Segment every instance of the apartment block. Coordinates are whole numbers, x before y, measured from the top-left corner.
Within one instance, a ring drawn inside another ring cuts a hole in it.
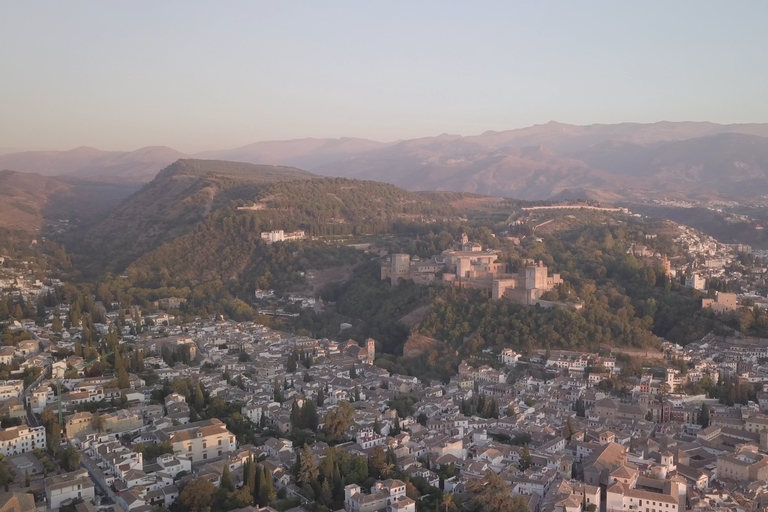
[[[72,472],[45,478],[45,486],[46,500],[49,510],[56,510],[78,498],[87,501],[93,500],[95,495],[95,486],[88,474],[87,470],[83,469]]]
[[[186,455],[192,463],[215,458],[236,450],[236,444],[235,435],[228,431],[225,424],[217,419],[211,419],[168,428],[163,431],[172,445],[176,455]]]
[[[44,450],[46,447],[46,433],[44,427],[31,427],[24,425],[7,428],[0,430],[0,454],[7,456],[11,456],[33,451],[35,447]]]

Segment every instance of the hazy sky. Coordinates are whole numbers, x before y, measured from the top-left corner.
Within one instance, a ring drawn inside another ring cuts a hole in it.
[[[81,145],[126,150],[148,145],[168,145],[182,151],[226,148],[269,139],[351,136],[385,140],[449,133],[470,134],[521,127],[553,120],[575,124],[701,120],[720,122],[768,122],[768,2],[758,1],[527,2],[371,1],[242,2],[148,1],[0,1],[0,148],[36,148],[67,149]]]

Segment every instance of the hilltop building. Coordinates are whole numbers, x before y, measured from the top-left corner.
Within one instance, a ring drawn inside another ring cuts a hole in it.
[[[441,255],[432,259],[424,260],[405,254],[393,254],[381,267],[381,280],[390,279],[393,286],[397,285],[401,279],[413,280],[416,284],[427,285],[434,281],[438,273],[442,271],[442,281],[457,287],[483,290],[489,293],[493,299],[507,298],[515,302],[527,305],[539,304],[544,307],[566,304],[542,300],[542,296],[563,282],[559,274],[548,275],[548,269],[541,261],[537,263],[531,262],[519,273],[505,273],[505,263],[498,261],[500,250],[483,250],[479,244],[468,242],[464,234],[461,244],[457,244],[458,249],[450,249],[443,251]],[[580,308],[579,304],[574,304],[570,307]]]
[[[400,279],[413,280],[416,284],[425,285],[429,284],[434,281],[437,273],[443,269],[443,264],[432,259],[428,260],[422,260],[417,257],[412,257],[407,254],[394,254],[390,256],[390,261],[385,263],[381,268],[381,280],[391,279],[392,286],[396,286]]]
[[[284,230],[274,230],[267,232],[261,232],[261,239],[267,241],[268,245],[275,242],[291,241],[303,239],[305,238],[305,232],[301,230],[296,231],[292,232],[284,232]]]
[[[543,306],[549,305],[544,301],[540,301],[543,295],[563,282],[559,274],[548,275],[548,268],[540,261],[539,263],[526,266],[523,273],[504,275],[493,281],[492,290],[492,298],[497,299],[504,297],[523,304],[532,305],[539,303]]]
[[[737,310],[738,305],[737,302],[737,295],[733,293],[716,292],[716,295],[714,299],[706,298],[702,299],[702,308],[709,308],[718,313],[723,313]]]
[[[706,290],[706,278],[700,274],[695,273],[685,279],[685,287],[692,288],[698,290]]]
[[[671,267],[671,263],[667,256],[654,251],[642,244],[634,244],[628,249],[627,253],[633,255],[641,260],[644,266],[662,267],[666,275],[671,277],[675,275]],[[650,237],[646,234],[646,238]]]

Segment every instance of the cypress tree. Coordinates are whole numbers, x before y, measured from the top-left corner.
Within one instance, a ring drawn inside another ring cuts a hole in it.
[[[220,487],[228,491],[233,491],[234,487],[231,475],[228,464],[225,464],[222,474],[221,480]]]

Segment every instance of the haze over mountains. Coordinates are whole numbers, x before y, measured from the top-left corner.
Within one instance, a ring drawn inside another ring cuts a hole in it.
[[[131,152],[105,151],[87,147],[81,147],[66,151],[34,151],[13,153],[0,155],[0,170],[10,170],[35,173],[45,176],[63,176],[112,183],[145,183],[151,181],[163,167],[186,155],[170,148],[153,146],[139,149]]]
[[[238,148],[197,153],[194,157],[296,167],[321,175],[349,177],[388,182],[410,190],[454,190],[528,199],[584,197],[613,201],[659,196],[693,199],[726,198],[754,199],[768,193],[768,124],[743,124],[725,125],[703,122],[663,122],[651,124],[626,123],[611,125],[577,126],[552,122],[521,129],[485,133],[474,136],[444,135],[386,143],[354,138],[322,139],[259,142]],[[66,176],[113,183],[147,183],[163,168],[185,155],[167,147],[149,147],[130,152],[106,152],[88,148],[59,152],[31,152],[0,155],[0,168],[52,176]]]

